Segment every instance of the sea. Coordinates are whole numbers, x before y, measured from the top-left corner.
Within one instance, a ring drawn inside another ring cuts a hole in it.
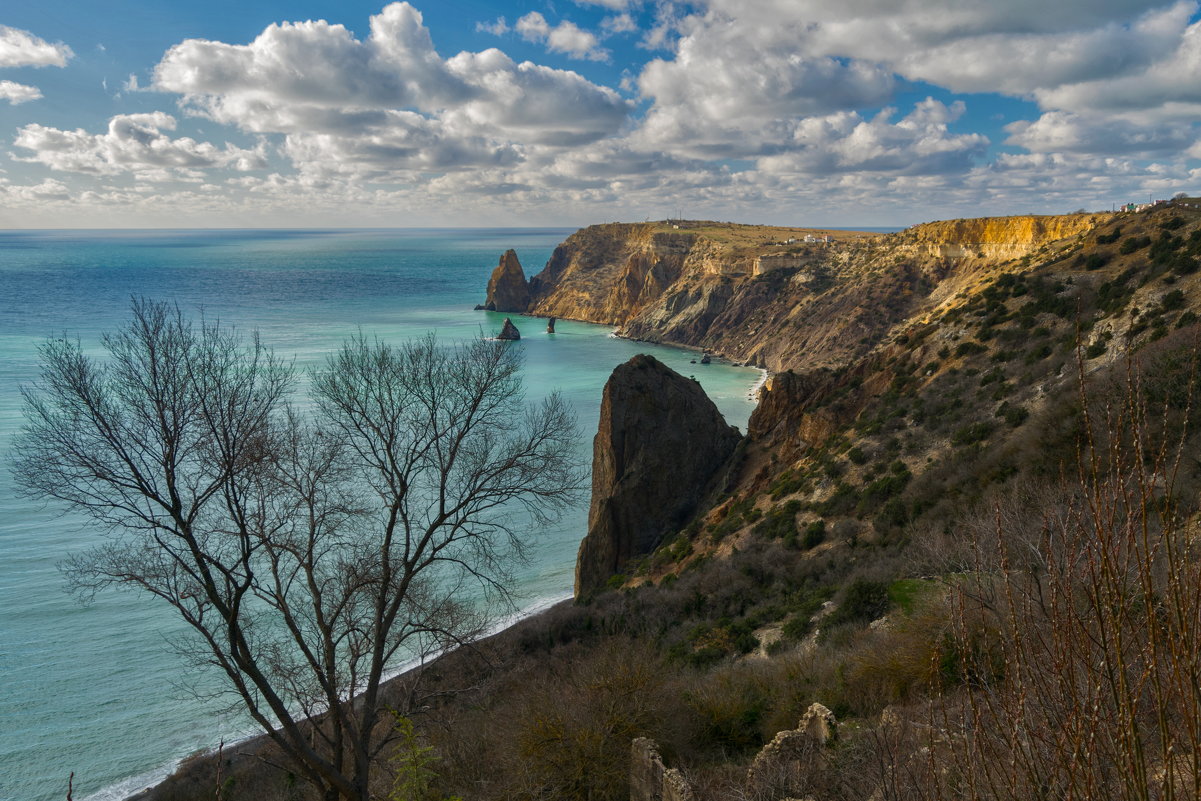
[[[214,679],[189,675],[167,642],[185,631],[164,604],[131,592],[107,591],[85,605],[67,592],[59,565],[65,557],[99,542],[102,534],[88,521],[17,493],[10,469],[12,439],[23,423],[20,389],[38,378],[38,343],[59,335],[77,338],[98,356],[101,336],[124,323],[134,296],[176,302],[187,312],[260,333],[264,342],[302,367],[321,365],[325,355],[358,332],[396,342],[434,332],[445,342],[495,335],[506,315],[473,310],[501,253],[514,247],[528,274],[536,273],[571,229],[0,231],[0,800],[46,801],[65,798],[71,773],[77,801],[116,801],[161,780],[183,758],[254,733],[245,716],[195,689]],[[574,406],[580,427],[579,458],[588,465],[603,386],[613,368],[638,353],[650,353],[681,373],[696,378],[732,425],[745,429],[761,371],[716,362],[702,366],[695,352],[616,338],[609,327],[559,320],[552,336],[542,320],[518,317],[526,394],[531,402],[556,389]],[[586,528],[586,502],[554,528],[529,532],[535,545],[520,575],[521,615],[571,596],[575,553]]]

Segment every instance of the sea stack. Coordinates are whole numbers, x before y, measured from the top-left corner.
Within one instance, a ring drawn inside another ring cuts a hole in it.
[[[604,388],[598,432],[594,440],[593,481],[588,531],[580,546],[576,567],[575,594],[579,599],[604,586],[608,580],[627,560],[653,551],[666,536],[682,528],[725,467],[740,438],[738,430],[728,424],[697,382],[679,375],[649,355],[638,355],[615,369]]]
[[[514,250],[509,249],[501,257],[499,263],[492,273],[488,284],[484,309],[501,312],[523,313],[527,310],[530,300],[529,286],[520,263]]]
[[[496,338],[503,340],[520,340],[521,334],[510,318],[506,317],[503,324],[502,329]]]
[[[555,326],[556,318],[552,316],[549,318],[546,331],[551,334],[555,333]]]

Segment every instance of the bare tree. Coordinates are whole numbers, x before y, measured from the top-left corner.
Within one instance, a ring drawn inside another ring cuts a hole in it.
[[[291,405],[297,375],[258,340],[202,319],[194,325],[176,306],[135,300],[130,323],[102,340],[108,357],[97,362],[77,342],[57,338],[42,346],[42,379],[24,390],[26,423],[15,447],[16,480],[30,496],[54,499],[105,524],[105,544],[71,558],[65,570],[74,589],[86,596],[113,585],[138,588],[172,605],[193,630],[194,653],[224,673],[225,685],[304,777],[327,799],[366,800],[372,768],[393,731],[381,685],[390,666],[407,655],[432,653],[480,634],[489,609],[503,609],[511,598],[511,569],[522,558],[530,529],[548,522],[576,497],[582,479],[573,457],[574,418],[559,396],[528,406],[522,397],[518,353],[505,342],[478,341],[444,348],[431,336],[396,347],[358,335],[310,375],[311,401],[302,411]]]

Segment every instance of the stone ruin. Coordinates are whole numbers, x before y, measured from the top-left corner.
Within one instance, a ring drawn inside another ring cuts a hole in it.
[[[633,740],[631,750],[630,801],[695,801],[695,796],[689,783],[678,769],[665,767],[655,742],[648,738],[639,737]]]
[[[747,789],[753,793],[780,787],[799,785],[809,760],[823,748],[838,740],[838,724],[834,714],[822,704],[814,702],[802,716],[796,729],[779,732],[756,756],[747,772]],[[655,741],[641,737],[633,740],[631,750],[630,801],[695,801],[695,795],[688,781],[678,769],[666,768]]]
[[[779,784],[795,785],[800,783],[806,762],[823,747],[836,740],[838,735],[837,720],[831,711],[820,703],[813,703],[801,718],[796,729],[779,732],[756,756],[747,772],[748,788],[757,789]]]

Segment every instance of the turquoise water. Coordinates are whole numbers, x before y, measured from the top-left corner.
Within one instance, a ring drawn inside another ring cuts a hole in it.
[[[472,311],[501,252],[515,247],[528,273],[537,272],[569,229],[479,230],[284,231],[0,232],[0,458],[7,462],[9,442],[21,423],[18,387],[36,377],[36,347],[44,338],[68,333],[91,346],[125,319],[132,294],[175,301],[188,311],[260,331],[265,341],[303,366],[315,363],[357,329],[393,341],[434,331],[443,339],[463,339],[498,331],[504,315]],[[69,772],[75,771],[75,798],[116,799],[153,782],[180,757],[249,731],[243,717],[192,696],[165,639],[182,630],[169,611],[138,595],[110,591],[85,608],[68,595],[56,565],[65,555],[97,541],[88,523],[17,497],[6,462],[0,470],[0,800],[63,799]],[[699,379],[732,424],[744,427],[752,406],[748,396],[759,371],[728,366],[691,364],[690,352],[615,339],[605,327],[560,321],[555,335],[544,334],[544,321],[516,318],[522,331],[527,395],[532,400],[557,387],[574,406],[579,417],[581,457],[587,459],[599,414],[600,391],[612,368],[639,352],[649,352],[679,371]],[[570,595],[575,552],[586,523],[583,507],[556,529],[538,532],[533,560],[520,576],[528,607]]]

